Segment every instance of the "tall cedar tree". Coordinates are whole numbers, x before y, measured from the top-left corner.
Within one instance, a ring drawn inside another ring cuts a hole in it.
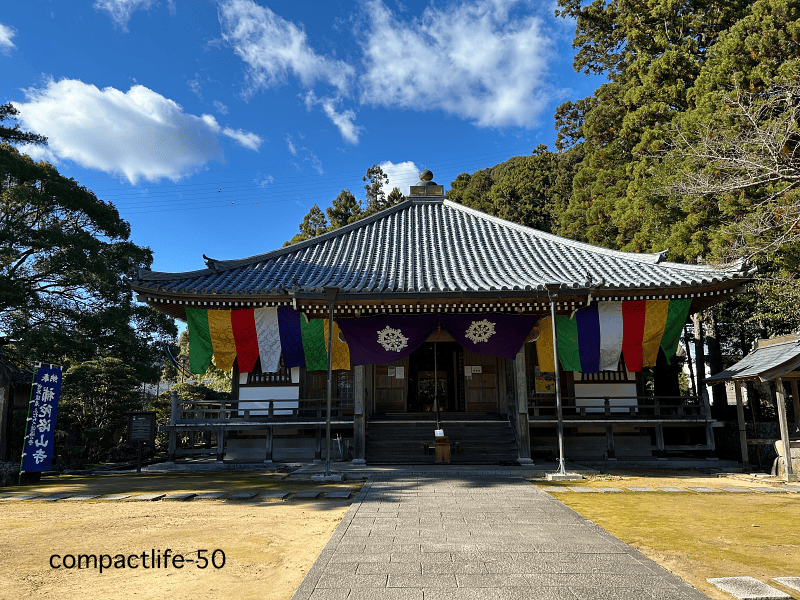
[[[561,153],[550,152],[543,144],[534,149],[531,156],[514,157],[489,169],[480,170],[472,174],[463,173],[453,181],[447,195],[450,200],[517,223],[544,231],[557,233],[557,216],[566,206],[569,201],[575,168],[583,154],[581,146]]]
[[[52,164],[35,161],[7,143],[45,143],[45,138],[3,126],[0,148],[0,328],[12,353],[31,362],[38,361],[68,365],[102,357],[117,357],[132,367],[141,382],[157,378],[158,343],[174,337],[177,331],[171,320],[147,307],[136,304],[124,276],[152,263],[151,251],[129,241],[130,228],[112,204],[103,201],[73,179],[62,176]],[[1,120],[15,117],[17,111],[4,106]]]

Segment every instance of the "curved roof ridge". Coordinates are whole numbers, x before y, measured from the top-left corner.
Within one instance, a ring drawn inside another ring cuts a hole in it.
[[[526,233],[532,234],[540,238],[572,247],[647,264],[655,264],[694,271],[742,271],[745,262],[741,260],[723,265],[718,268],[711,265],[696,265],[685,263],[659,262],[665,251],[650,253],[640,253],[614,250],[579,241],[573,240],[500,218],[470,207],[445,199],[444,205],[511,228]]]
[[[186,272],[174,273],[142,270],[137,279],[146,280],[181,279],[210,274],[224,270],[229,270],[256,263],[300,250],[315,244],[324,242],[330,239],[370,224],[383,218],[420,202],[415,199],[407,198],[406,200],[363,219],[357,221],[315,237],[300,241],[268,252],[239,259],[223,260],[209,258],[206,260],[214,264],[214,269],[210,268]]]
[[[240,259],[224,260],[206,259],[208,268],[180,273],[168,273],[141,270],[135,278],[141,281],[170,282],[181,287],[196,279],[223,285],[232,277],[242,284],[241,275],[233,272],[264,263],[287,260],[292,264],[289,270],[301,272],[315,282],[341,276],[343,265],[330,265],[330,258],[341,254],[341,250],[365,252],[362,246],[373,249],[357,261],[361,269],[374,269],[372,252],[381,249],[382,285],[393,287],[399,266],[398,259],[405,267],[402,276],[414,289],[457,285],[458,277],[439,280],[441,255],[429,256],[429,252],[441,251],[456,263],[453,268],[466,269],[470,280],[476,277],[482,282],[477,286],[504,289],[505,282],[518,279],[521,274],[507,263],[509,257],[532,261],[545,260],[539,267],[522,270],[527,274],[521,277],[529,284],[544,277],[537,272],[555,252],[565,262],[557,268],[561,279],[573,283],[588,282],[587,273],[598,275],[611,287],[639,286],[641,281],[663,282],[692,281],[749,275],[745,261],[718,266],[663,262],[664,252],[646,254],[614,250],[566,238],[512,222],[442,198],[409,198],[404,201],[368,217],[315,237],[268,252]],[[383,248],[399,237],[411,244],[419,235],[421,244],[428,236],[437,249],[423,245],[419,249],[406,248],[413,256],[397,256],[397,248]],[[486,240],[488,247],[473,248],[464,256],[461,252],[449,253],[451,244],[468,244],[471,234]],[[328,257],[311,272],[297,265],[299,260],[319,251]],[[373,288],[377,283],[365,272],[349,274],[346,278],[358,288]],[[447,231],[448,225],[454,225],[449,215],[462,215],[466,231]],[[270,272],[269,279],[276,277],[275,284],[286,284],[288,274]],[[519,244],[543,247],[529,257]],[[476,274],[471,272],[471,263],[474,259],[481,266]],[[399,227],[405,222],[411,238]],[[464,236],[468,238],[456,243],[455,238]]]

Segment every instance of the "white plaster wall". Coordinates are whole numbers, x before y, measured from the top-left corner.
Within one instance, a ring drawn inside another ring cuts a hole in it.
[[[586,407],[587,412],[604,412],[604,397],[608,397],[612,412],[629,412],[628,407],[637,407],[635,382],[599,383],[575,382],[576,407]]]
[[[251,386],[239,387],[239,411],[250,410],[250,416],[264,415],[268,414],[269,404],[264,400],[288,400],[285,402],[274,402],[274,415],[290,415],[294,412],[288,409],[298,409],[299,388],[295,386],[277,387]]]

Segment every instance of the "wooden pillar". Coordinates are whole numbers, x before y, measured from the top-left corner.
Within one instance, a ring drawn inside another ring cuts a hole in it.
[[[268,427],[266,431],[265,448],[265,463],[273,463],[273,427]]]
[[[742,397],[741,383],[738,379],[734,381],[737,406],[737,416],[743,468],[748,469],[749,467],[749,452],[747,442],[746,423],[744,414],[743,395]]]
[[[322,454],[321,449],[322,445],[321,438],[321,427],[320,423],[321,417],[321,408],[319,404],[316,413],[317,417],[317,421],[315,437],[315,452],[314,461],[317,462],[322,460]]]
[[[661,423],[657,423],[655,427],[656,449],[656,455],[659,460],[666,460],[665,444],[664,441],[663,426]],[[654,417],[657,418],[661,416],[660,409],[660,401],[658,397],[654,397]]]
[[[224,460],[225,446],[225,430],[223,426],[220,426],[217,430],[217,456],[216,460],[221,462]]]
[[[791,391],[794,411],[795,421],[795,425],[799,431],[800,429],[800,397],[798,393],[798,380],[794,378],[791,382]]]
[[[225,448],[225,430],[224,426],[220,426],[217,431],[217,456],[216,460],[221,462],[224,458]],[[220,421],[225,422],[228,420],[228,410],[229,406],[225,399],[220,400]]]
[[[658,459],[666,460],[664,439],[663,430],[663,426],[660,424],[655,425],[656,448],[657,448],[656,454]]]
[[[175,426],[178,420],[179,404],[177,392],[173,389],[171,396],[170,424],[168,448],[168,461],[175,461],[176,451],[176,435]]]
[[[354,367],[354,455],[353,464],[365,464],[365,438],[366,434],[365,387],[366,383],[365,370],[365,366],[359,365]]]
[[[717,459],[713,454],[715,450],[715,441],[712,423],[711,406],[707,390],[707,387],[703,379],[700,379],[700,394],[703,402],[706,419],[706,439],[708,448],[712,455],[708,457],[711,459]]]
[[[607,460],[616,460],[615,451],[615,445],[613,431],[613,426],[611,423],[607,423],[605,428],[606,432],[607,448]]]
[[[521,464],[532,464],[530,442],[530,434],[528,414],[527,381],[526,375],[525,344],[523,343],[522,347],[516,356],[514,363],[514,386],[516,399],[515,408],[517,415],[516,421],[518,430],[518,457],[517,461]]]
[[[791,449],[785,403],[785,395],[782,379],[779,377],[775,379],[776,393],[776,402],[778,409],[778,414],[781,437],[784,450],[786,473],[786,481],[793,482],[798,480],[797,475],[794,471],[791,456]]]
[[[9,450],[9,440],[10,424],[13,414],[13,403],[11,391],[10,379],[6,377],[4,373],[0,370],[0,461],[4,461],[8,460]]]

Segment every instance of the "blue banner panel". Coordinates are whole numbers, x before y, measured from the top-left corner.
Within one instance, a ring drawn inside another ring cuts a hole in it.
[[[46,365],[38,368],[35,379],[32,399],[30,404],[22,457],[21,472],[30,472],[45,471],[50,469],[54,451],[54,437],[58,403],[62,384],[62,372],[59,366]]]

